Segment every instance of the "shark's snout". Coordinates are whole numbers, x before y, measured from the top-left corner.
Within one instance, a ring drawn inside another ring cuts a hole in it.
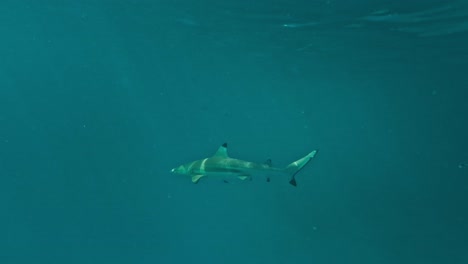
[[[171,172],[171,173],[182,174],[186,174],[187,172],[184,166],[183,165],[172,169]]]

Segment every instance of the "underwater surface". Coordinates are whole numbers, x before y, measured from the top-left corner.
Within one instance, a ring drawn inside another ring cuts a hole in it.
[[[67,0],[5,0],[0,3],[0,189],[0,263],[275,263],[404,263],[468,263],[468,0],[365,1],[325,0],[292,1],[198,0]],[[210,156],[227,141],[231,157],[261,163],[271,158],[273,166],[281,168],[315,149],[320,150],[314,159],[296,175],[297,187],[291,186],[287,177],[272,177],[269,183],[262,177],[234,184],[207,178],[194,185],[188,176],[170,174],[171,169],[185,163]]]

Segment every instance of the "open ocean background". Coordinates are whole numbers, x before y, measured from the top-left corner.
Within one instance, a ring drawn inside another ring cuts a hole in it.
[[[158,0],[2,0],[0,10],[0,264],[35,263],[225,263],[325,263],[393,264],[434,263],[467,264],[468,260],[468,0],[424,0],[315,0],[301,1],[279,0]],[[292,187],[286,178],[273,178],[269,184],[259,177],[248,183],[230,184],[207,179],[193,185],[189,178],[169,173],[174,166],[212,155],[223,142],[228,142],[231,157],[260,162],[269,158],[280,168],[315,149],[321,149],[314,161],[297,175],[298,187]]]

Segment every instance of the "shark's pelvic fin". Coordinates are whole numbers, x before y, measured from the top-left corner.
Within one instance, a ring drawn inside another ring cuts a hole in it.
[[[312,158],[316,155],[317,151],[318,150],[314,150],[307,155],[300,159],[294,162],[293,162],[286,167],[285,171],[291,175],[291,179],[289,183],[294,186],[297,186],[297,183],[295,179],[295,175],[309,162],[310,162]]]
[[[227,158],[228,158],[227,149],[227,143],[225,143],[221,145],[218,149],[214,155],[214,157]]]
[[[198,181],[205,175],[193,175],[191,178],[193,183],[198,183]]]
[[[250,177],[248,176],[243,176],[245,175],[241,176],[238,176],[239,179],[243,181],[247,179],[248,178]]]

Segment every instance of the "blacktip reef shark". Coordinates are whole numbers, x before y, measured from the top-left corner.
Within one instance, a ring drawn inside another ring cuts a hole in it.
[[[227,179],[231,179],[236,178],[242,181],[249,179],[255,174],[263,174],[267,176],[267,181],[270,180],[269,175],[284,175],[290,177],[289,183],[294,186],[297,186],[295,176],[316,154],[318,150],[314,150],[300,159],[291,163],[285,168],[276,168],[271,166],[271,160],[269,160],[263,164],[235,159],[228,156],[227,147],[227,143],[223,143],[213,156],[203,159],[194,161],[180,166],[171,170],[172,173],[186,175],[190,176],[193,183],[198,183],[201,178],[210,177],[222,179],[227,183]]]

